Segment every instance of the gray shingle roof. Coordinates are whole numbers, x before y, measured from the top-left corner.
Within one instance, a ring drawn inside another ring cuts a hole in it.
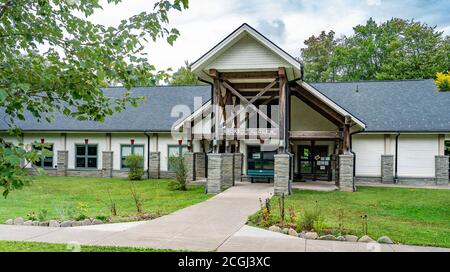
[[[131,97],[147,96],[147,100],[140,103],[139,107],[136,108],[128,106],[126,110],[115,114],[106,118],[105,122],[80,121],[58,114],[55,116],[55,120],[50,124],[44,121],[40,123],[28,113],[26,116],[26,121],[20,121],[16,124],[25,131],[131,131],[135,132],[146,131],[170,131],[173,125],[181,116],[171,117],[171,113],[174,106],[178,105],[182,105],[182,110],[188,110],[192,112],[199,108],[198,104],[194,110],[194,97],[201,97],[204,104],[210,99],[210,86],[206,86],[142,87],[133,88],[131,91]],[[120,97],[125,92],[125,88],[113,87],[104,89],[105,95],[109,97]],[[3,117],[0,114],[0,130],[4,130],[8,129]]]
[[[438,92],[437,88],[432,80],[407,80],[403,81],[377,81],[355,82],[329,83],[311,83],[312,86],[345,109],[353,115],[361,120],[367,125],[366,131],[407,132],[419,132],[423,131],[434,132],[450,132],[450,92]]]
[[[433,80],[411,80],[409,81],[379,81],[328,83],[311,83],[312,86],[366,124],[366,131],[371,132],[423,132],[450,132],[450,92],[438,92]],[[25,131],[163,131],[170,131],[173,125],[180,117],[171,117],[171,112],[174,106],[182,105],[191,112],[199,108],[194,108],[194,97],[201,97],[204,104],[210,99],[210,86],[176,86],[171,87],[140,87],[132,89],[132,96],[146,96],[147,100],[141,103],[138,108],[128,107],[125,111],[106,118],[105,123],[79,121],[57,114],[55,121],[50,124],[45,122],[39,123],[29,115],[26,121],[16,123]],[[119,97],[125,90],[121,88],[105,88],[105,95],[112,97]],[[0,114],[0,131],[8,128]]]

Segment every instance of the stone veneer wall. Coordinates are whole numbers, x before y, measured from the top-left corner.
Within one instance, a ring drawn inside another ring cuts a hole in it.
[[[234,180],[240,182],[242,181],[243,160],[243,154],[241,153],[235,153],[233,154],[234,158]]]
[[[187,182],[191,182],[195,180],[195,154],[191,152],[186,152],[183,156],[186,169],[186,178]]]
[[[160,152],[150,152],[150,165],[149,169],[150,174],[150,178],[157,179],[158,179],[161,177],[160,166],[160,159],[161,155]]]
[[[113,151],[103,151],[102,154],[102,177],[106,178],[110,177],[109,178],[113,177]]]
[[[394,181],[394,156],[392,155],[382,155],[381,158],[381,171],[382,175],[381,180],[382,183],[393,183]]]
[[[436,184],[439,185],[449,185],[449,156],[436,156],[435,159],[435,168],[436,174],[435,172]]]
[[[353,191],[353,172],[354,156],[350,154],[347,154],[343,155],[339,155],[339,187],[341,191]]]
[[[208,169],[207,188],[207,192],[215,194],[220,192],[232,186],[233,186],[233,154],[229,153],[223,154],[212,153],[208,155]]]
[[[195,158],[195,175],[196,179],[201,179],[206,177],[206,154],[204,153],[195,153],[194,160]]]
[[[274,194],[277,195],[287,195],[290,193],[289,190],[289,184],[290,160],[290,156],[287,154],[278,154],[273,157],[275,157],[274,190]]]
[[[57,176],[67,176],[68,162],[68,151],[62,151],[58,150],[57,153]]]

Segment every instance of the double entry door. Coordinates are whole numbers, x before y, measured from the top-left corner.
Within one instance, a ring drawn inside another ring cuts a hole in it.
[[[331,181],[331,161],[330,156],[327,145],[299,145],[298,148],[298,175],[301,180],[324,180]]]

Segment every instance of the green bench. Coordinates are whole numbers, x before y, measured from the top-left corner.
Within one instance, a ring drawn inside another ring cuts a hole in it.
[[[271,179],[274,179],[274,170],[247,170],[247,177],[250,177],[251,181],[251,183],[254,183],[254,179],[256,178],[267,179],[269,184]]]

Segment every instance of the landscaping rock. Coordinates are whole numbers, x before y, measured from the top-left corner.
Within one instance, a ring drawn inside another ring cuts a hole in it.
[[[305,235],[305,239],[311,240],[315,240],[319,238],[318,234],[315,232],[307,232]]]
[[[82,221],[82,225],[85,226],[91,225],[92,223],[90,219],[86,219]]]
[[[303,231],[297,236],[304,239],[306,239],[305,234],[306,236],[306,232],[304,231]]]
[[[83,222],[84,221],[73,221],[72,223],[72,227],[77,227],[82,226]]]
[[[48,226],[51,227],[60,227],[60,223],[58,221],[54,220],[50,220],[48,223]]]
[[[49,222],[47,221],[42,221],[44,222],[39,222],[39,227],[48,227],[49,226]]]
[[[329,240],[333,241],[337,239],[336,238],[334,235],[323,235],[325,236],[321,236],[317,239],[322,240]]]
[[[102,221],[97,219],[93,219],[92,221],[92,225],[99,225],[104,223]]]
[[[386,236],[384,236],[380,237],[377,241],[378,243],[383,244],[393,244],[393,242],[390,238]]]
[[[346,241],[345,237],[343,236],[339,236],[335,239],[338,241]]]
[[[63,221],[60,225],[60,227],[72,227],[72,221]]]
[[[375,241],[370,237],[371,236],[366,235],[365,235],[359,239],[358,242],[366,243],[370,243]]]
[[[297,231],[291,228],[288,230],[288,235],[298,237],[298,235]]]
[[[346,241],[351,242],[356,242],[358,241],[358,237],[354,235],[345,235],[344,237]]]
[[[49,227],[49,222],[47,221],[42,221],[44,222],[39,222],[39,224],[38,225],[42,227]]]
[[[29,220],[23,223],[25,224],[23,225],[28,226],[32,226],[33,222],[34,221]]]
[[[15,219],[14,220],[13,224],[16,225],[23,225],[24,223],[24,219],[21,217],[19,217]]]
[[[276,226],[273,226],[269,227],[269,230],[275,232],[281,233],[282,231],[280,227]]]
[[[14,224],[14,220],[13,219],[10,219],[6,220],[5,224],[8,225],[13,225]]]
[[[32,226],[39,226],[39,223],[41,222],[37,221],[33,221],[32,224]]]

